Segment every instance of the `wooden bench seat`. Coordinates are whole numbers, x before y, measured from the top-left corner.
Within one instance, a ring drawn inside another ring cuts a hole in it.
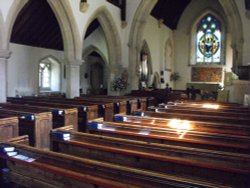
[[[187,105],[200,104],[208,103],[211,104],[220,105],[220,107],[225,108],[230,108],[247,109],[247,107],[246,107],[241,104],[237,103],[223,102],[214,101],[198,100],[199,101],[195,100],[196,101],[191,100],[187,101],[183,100],[184,101],[175,101],[172,103],[176,103],[178,105],[185,105],[189,106]]]
[[[133,100],[131,101],[136,100],[137,102],[137,109],[140,110],[146,110],[148,106],[147,105],[147,98],[145,97],[128,96],[110,96],[100,95],[98,96],[97,94],[97,97],[108,98],[119,100]]]
[[[170,108],[156,107],[149,107],[148,110],[164,112],[177,113],[187,113],[191,114],[208,115],[216,116],[227,117],[236,117],[243,118],[247,120],[248,118],[250,121],[250,113],[243,113],[235,111],[237,112],[233,113],[235,112],[223,112],[219,111],[203,110],[193,108],[193,109],[174,108]]]
[[[54,128],[71,125],[74,127],[74,130],[77,130],[78,126],[77,113],[77,109],[75,108],[52,108],[46,107],[34,106],[27,104],[23,105],[21,102],[20,104],[14,103],[1,103],[0,106],[1,107],[5,109],[11,109],[27,111],[28,110],[39,110],[44,111],[51,112],[53,117],[53,128]]]
[[[127,109],[126,110],[127,114],[131,114],[133,111],[138,110],[138,108],[140,100],[138,102],[138,99],[132,98],[121,98],[113,96],[109,96],[93,95],[90,96],[86,95],[81,95],[80,98],[87,100],[102,101],[106,99],[108,100],[113,99],[121,101],[126,101],[127,105]],[[144,106],[146,103],[145,102],[141,105]]]
[[[87,131],[86,130],[88,120],[98,118],[98,106],[96,105],[79,105],[60,103],[55,103],[52,101],[40,101],[33,97],[32,99],[27,98],[8,98],[8,102],[15,103],[24,104],[28,104],[34,106],[38,106],[54,108],[66,108],[64,109],[71,108],[77,108],[78,112],[78,126],[77,130],[83,132]]]
[[[45,149],[49,149],[49,134],[52,129],[52,116],[51,112],[44,112],[32,111],[34,112],[29,111],[29,112],[14,110],[4,109],[0,109],[0,113],[3,114],[13,116],[18,116],[19,120],[18,119],[19,135],[29,135],[30,145],[33,146]]]
[[[172,103],[168,104],[162,103],[157,106],[165,108],[182,109],[186,109],[197,110],[208,111],[217,112],[215,111],[222,112],[230,112],[243,113],[247,113],[249,114],[250,112],[248,108],[240,108],[228,107],[224,107],[220,105],[211,103],[201,103],[203,104],[195,103],[186,104],[178,103]]]
[[[39,97],[30,97],[26,98],[22,98],[22,100],[27,101],[36,101],[50,103],[63,104],[72,105],[76,105],[81,106],[79,105],[86,106],[97,105],[98,107],[98,117],[104,117],[106,121],[107,119],[108,121],[112,120],[114,114],[114,110],[113,103],[104,102],[96,101],[80,101],[72,99],[60,98],[53,98]],[[7,100],[10,101],[11,103],[11,100]]]
[[[127,114],[127,101],[125,100],[113,99],[108,97],[106,98],[97,98],[89,96],[90,97],[76,97],[73,99],[84,101],[91,101],[96,102],[96,101],[104,103],[109,102],[113,103],[114,107],[114,114],[123,113]]]
[[[149,113],[149,111],[145,111],[145,115],[148,114],[148,116],[160,117],[167,118],[178,118],[190,120],[201,121],[219,122],[224,122],[236,124],[242,124],[249,125],[250,123],[250,117],[246,116],[241,117],[235,116],[237,117],[231,116],[225,116],[227,115],[221,116],[216,114],[208,114],[204,113],[201,111],[197,111],[192,113],[192,111],[181,112],[175,111],[167,111],[167,109],[163,108],[155,107],[151,107],[147,110],[149,110],[153,113]]]
[[[164,188],[190,187],[213,188],[218,187],[218,184],[209,183],[175,176],[170,176],[160,173],[146,171],[108,163],[84,158],[81,158],[69,155],[48,151],[44,151],[19,144],[9,143],[9,146],[14,146],[18,153],[25,156],[29,159],[23,160],[14,156],[12,157],[8,157],[1,155],[0,156],[6,163],[10,171],[11,180],[20,185],[23,185],[29,187],[72,187],[76,188],[85,187],[112,187],[116,188],[129,187],[138,187],[153,188],[151,187]]]
[[[98,107],[98,117],[104,117],[105,120],[110,121],[113,119],[114,112],[114,108],[113,103],[102,101],[95,101],[87,100],[87,101],[71,99],[52,99],[53,103],[61,103],[63,102],[65,104],[82,105],[97,105]],[[45,101],[49,101],[46,99],[42,100]]]
[[[183,110],[200,111],[210,113],[226,114],[229,113],[240,115],[250,115],[250,111],[249,110],[244,108],[240,109],[228,108],[224,108],[216,105],[210,104],[204,104],[200,105],[194,104],[189,106],[183,105],[177,105],[171,104],[173,105],[165,104],[159,104],[158,107],[168,109],[179,110]]]
[[[135,140],[139,140],[157,143],[172,144],[180,146],[183,146],[197,148],[209,149],[221,151],[225,151],[239,153],[250,153],[250,143],[249,137],[243,136],[237,136],[221,134],[215,134],[184,130],[168,130],[161,128],[146,127],[142,125],[135,125],[127,124],[124,122],[119,123],[117,122],[104,122],[100,120],[95,120],[88,123],[88,128],[90,133],[98,134],[107,136],[111,136],[129,139]]]
[[[183,119],[163,118],[152,117],[144,116],[137,116],[120,114],[116,114],[114,117],[114,121],[119,122],[125,122],[129,124],[142,125],[152,127],[161,127],[167,129],[174,129],[173,123],[175,122],[180,124],[187,123],[190,125],[191,130],[203,132],[216,133],[222,134],[237,135],[246,136],[250,136],[250,127],[247,125],[233,124],[223,123],[219,123],[196,121],[190,121]]]
[[[86,157],[103,161],[127,166],[135,168],[153,171],[171,175],[178,175],[189,178],[198,178],[205,181],[208,180],[211,182],[232,185],[242,186],[248,185],[250,181],[247,177],[250,172],[250,155],[242,155],[226,153],[224,157],[223,152],[216,153],[204,150],[199,150],[193,151],[192,148],[188,149],[179,147],[178,151],[173,148],[168,150],[167,147],[163,147],[158,150],[150,144],[139,144],[136,142],[119,139],[115,139],[104,137],[91,136],[91,135],[72,132],[57,132],[52,133],[52,144],[54,151],[82,157]],[[70,139],[64,141],[60,136],[64,134],[70,134]]]

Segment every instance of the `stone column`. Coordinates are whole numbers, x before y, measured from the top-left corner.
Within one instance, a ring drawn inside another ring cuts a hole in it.
[[[7,66],[8,58],[10,57],[11,53],[11,52],[6,50],[4,51],[0,51],[0,102],[6,102],[7,96]]]
[[[73,98],[79,96],[80,82],[80,66],[82,62],[78,60],[69,60],[67,64],[66,65],[66,77],[67,83],[66,96],[69,98]]]

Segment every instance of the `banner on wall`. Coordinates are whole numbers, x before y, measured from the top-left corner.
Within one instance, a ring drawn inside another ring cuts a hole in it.
[[[202,67],[192,67],[191,74],[192,74],[191,79],[194,82],[221,82],[222,80],[222,68],[203,67]]]

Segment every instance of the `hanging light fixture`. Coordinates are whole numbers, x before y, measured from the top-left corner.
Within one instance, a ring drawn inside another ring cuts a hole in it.
[[[80,11],[82,12],[86,12],[89,6],[89,3],[88,5],[87,0],[80,0]]]

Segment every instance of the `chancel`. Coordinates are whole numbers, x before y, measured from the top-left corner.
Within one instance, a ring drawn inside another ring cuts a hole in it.
[[[250,49],[249,0],[76,0],[0,0],[0,187],[17,188],[50,187],[120,187],[167,188],[192,187],[213,188],[226,187],[244,188],[250,187],[250,79]]]

